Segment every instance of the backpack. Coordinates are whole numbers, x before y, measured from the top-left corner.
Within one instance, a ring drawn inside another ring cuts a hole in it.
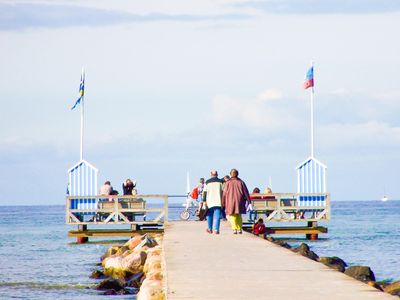
[[[198,192],[198,188],[196,188],[198,187],[194,188],[190,195],[191,198],[193,199],[197,199],[199,195]]]

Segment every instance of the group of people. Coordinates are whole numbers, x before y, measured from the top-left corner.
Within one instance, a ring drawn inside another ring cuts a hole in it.
[[[218,178],[218,172],[214,170],[210,172],[210,178],[204,182],[204,179],[200,179],[200,183],[190,195],[193,199],[197,198],[195,194],[196,188],[198,194],[201,198],[200,208],[206,205],[207,209],[207,232],[211,234],[213,233],[218,234],[220,233],[220,220],[226,215],[231,225],[234,234],[242,234],[242,214],[245,214],[247,208],[250,203],[250,196],[246,184],[238,177],[239,173],[237,169],[231,169],[230,176],[226,175],[223,179]]]
[[[136,182],[128,178],[122,184],[123,195],[137,195]],[[100,189],[100,193],[99,194],[104,196],[113,195],[119,195],[119,192],[116,190],[111,186],[111,182],[107,180],[101,187]],[[112,197],[111,200],[112,202]]]
[[[247,211],[251,210],[251,200],[268,198],[273,197],[271,188],[267,187],[264,194],[260,196],[260,189],[255,187],[251,194],[250,194],[244,181],[238,177],[239,173],[237,169],[232,169],[229,175],[224,176],[222,179],[218,178],[218,172],[214,170],[210,172],[210,177],[206,182],[203,177],[198,184],[189,195],[189,199],[196,199],[200,196],[199,209],[200,213],[206,206],[207,228],[206,232],[211,233],[220,234],[220,220],[228,218],[234,234],[242,234],[242,214],[246,214]],[[264,234],[266,230],[262,217],[255,222],[252,231],[255,234]]]

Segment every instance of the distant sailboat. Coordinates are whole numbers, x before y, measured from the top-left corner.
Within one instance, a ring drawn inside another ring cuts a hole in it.
[[[385,187],[384,190],[384,195],[381,199],[382,202],[385,202],[389,200],[387,196],[386,197]]]

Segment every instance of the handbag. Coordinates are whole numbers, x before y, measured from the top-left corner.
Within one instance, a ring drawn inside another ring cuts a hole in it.
[[[200,208],[199,215],[199,220],[201,221],[205,220],[207,215],[208,209],[206,203],[204,202],[201,209]]]

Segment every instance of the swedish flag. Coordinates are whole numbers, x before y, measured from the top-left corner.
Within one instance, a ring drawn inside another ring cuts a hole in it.
[[[82,70],[81,77],[79,92],[79,97],[76,101],[74,105],[71,109],[72,110],[79,104],[80,104],[83,98],[84,94],[84,90],[85,76],[84,70]]]

